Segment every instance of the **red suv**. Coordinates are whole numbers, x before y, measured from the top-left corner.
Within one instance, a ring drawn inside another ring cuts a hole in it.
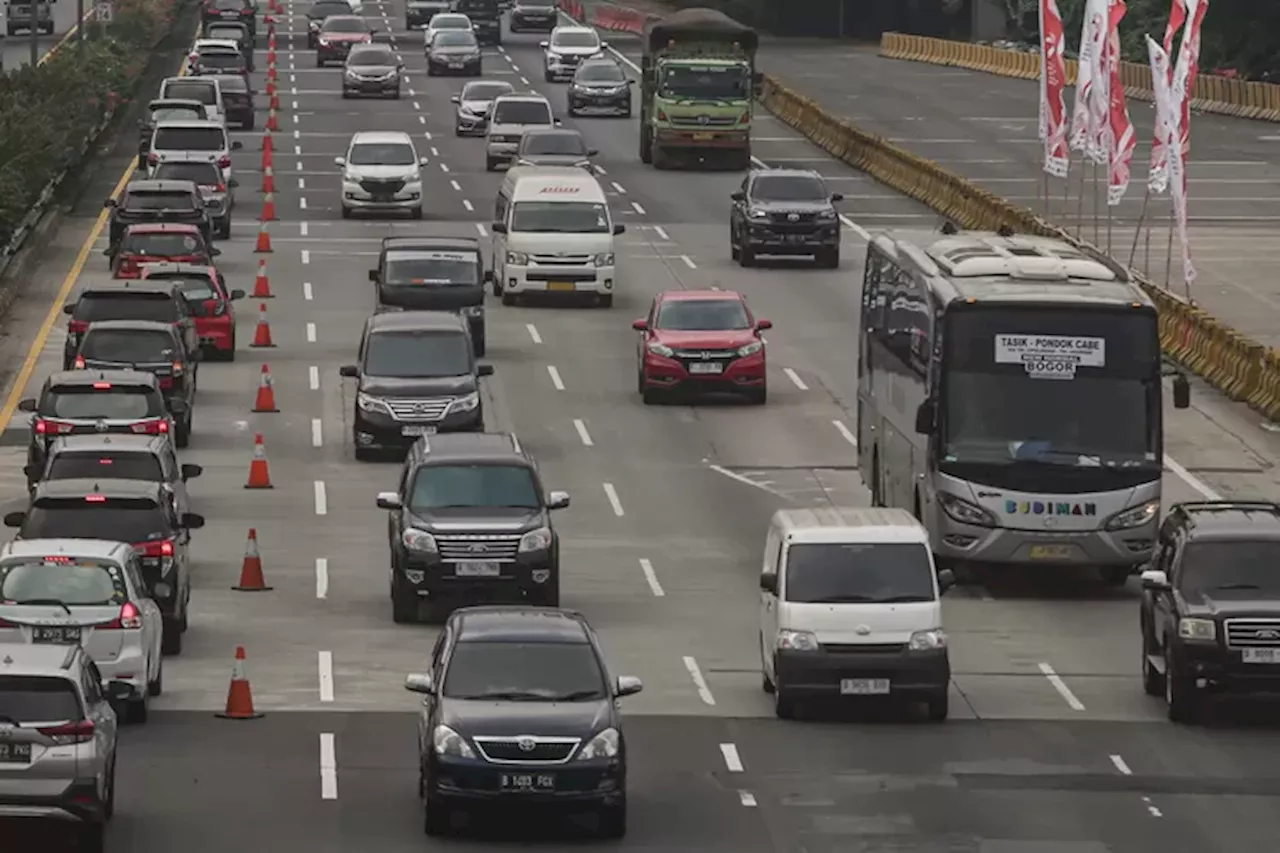
[[[144,267],[149,264],[164,261],[211,265],[213,257],[220,254],[219,250],[209,247],[198,227],[194,225],[176,223],[132,224],[125,231],[119,243],[103,252],[111,259],[113,277],[117,279],[136,279],[142,277]]]
[[[234,361],[236,347],[236,316],[233,302],[246,297],[243,289],[228,290],[224,276],[214,267],[183,263],[158,263],[145,266],[142,275],[144,281],[163,280],[177,283],[193,316],[200,346],[211,360]]]
[[[764,404],[767,398],[765,342],[759,333],[772,327],[771,321],[755,318],[740,293],[728,291],[679,291],[661,292],[653,302],[648,317],[632,322],[633,328],[642,333],[638,347],[638,389],[647,405],[657,402],[662,395],[679,390],[743,394],[753,403]]]

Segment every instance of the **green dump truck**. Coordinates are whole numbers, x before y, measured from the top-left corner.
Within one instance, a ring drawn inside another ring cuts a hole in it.
[[[660,169],[684,165],[746,169],[751,161],[750,137],[753,91],[760,81],[753,65],[759,40],[754,30],[711,8],[689,8],[647,25],[641,67],[640,160]]]

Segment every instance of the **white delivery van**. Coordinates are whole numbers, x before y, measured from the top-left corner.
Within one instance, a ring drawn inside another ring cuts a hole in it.
[[[801,701],[875,696],[925,704],[931,720],[944,721],[948,714],[949,658],[939,596],[955,583],[952,572],[935,570],[926,529],[911,515],[902,509],[861,508],[781,509],[773,516],[766,540],[760,584],[760,644],[764,689],[773,694],[777,717],[793,718]]]
[[[614,236],[625,232],[625,226],[613,223],[605,192],[593,174],[576,167],[520,166],[507,171],[496,198],[493,226],[493,292],[507,305],[515,304],[522,294],[591,294],[603,307],[611,307],[616,286]]]

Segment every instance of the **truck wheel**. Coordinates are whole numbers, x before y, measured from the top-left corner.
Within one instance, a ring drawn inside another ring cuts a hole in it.
[[[1178,723],[1193,723],[1198,716],[1200,700],[1193,679],[1178,671],[1175,666],[1174,658],[1166,643],[1164,659],[1165,663],[1165,697],[1169,720]]]
[[[651,161],[654,168],[658,170],[665,170],[670,167],[669,156],[666,151],[659,146],[652,146]]]
[[[652,162],[652,133],[649,127],[645,126],[641,128],[640,138],[639,155],[642,163],[649,164]]]

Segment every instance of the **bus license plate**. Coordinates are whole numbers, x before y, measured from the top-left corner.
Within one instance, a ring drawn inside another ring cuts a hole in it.
[[[692,374],[720,374],[723,370],[723,365],[715,362],[694,362],[689,365],[689,372]]]
[[[498,577],[500,573],[500,568],[498,563],[490,562],[458,562],[455,567],[455,575],[459,577]]]
[[[842,679],[840,685],[842,695],[885,695],[890,693],[890,679]]]
[[[16,764],[14,763],[26,764],[30,763],[32,757],[31,744],[27,743],[0,743],[0,763]]]
[[[553,281],[548,283],[547,288],[549,291],[564,292],[570,292],[575,291],[576,287],[574,282],[558,281]]]
[[[1029,551],[1029,555],[1032,560],[1047,560],[1066,559],[1070,557],[1072,553],[1072,547],[1064,545],[1035,545],[1030,547]]]
[[[1242,660],[1244,663],[1267,664],[1280,664],[1280,648],[1247,648],[1242,651]]]
[[[407,437],[412,436],[434,435],[438,429],[434,426],[416,425],[402,427],[402,435]]]
[[[80,626],[32,626],[32,642],[42,644],[77,644],[81,641],[82,631]]]
[[[500,784],[501,790],[514,791],[529,791],[533,792],[542,791],[546,792],[555,790],[555,778],[553,774],[502,774]]]

